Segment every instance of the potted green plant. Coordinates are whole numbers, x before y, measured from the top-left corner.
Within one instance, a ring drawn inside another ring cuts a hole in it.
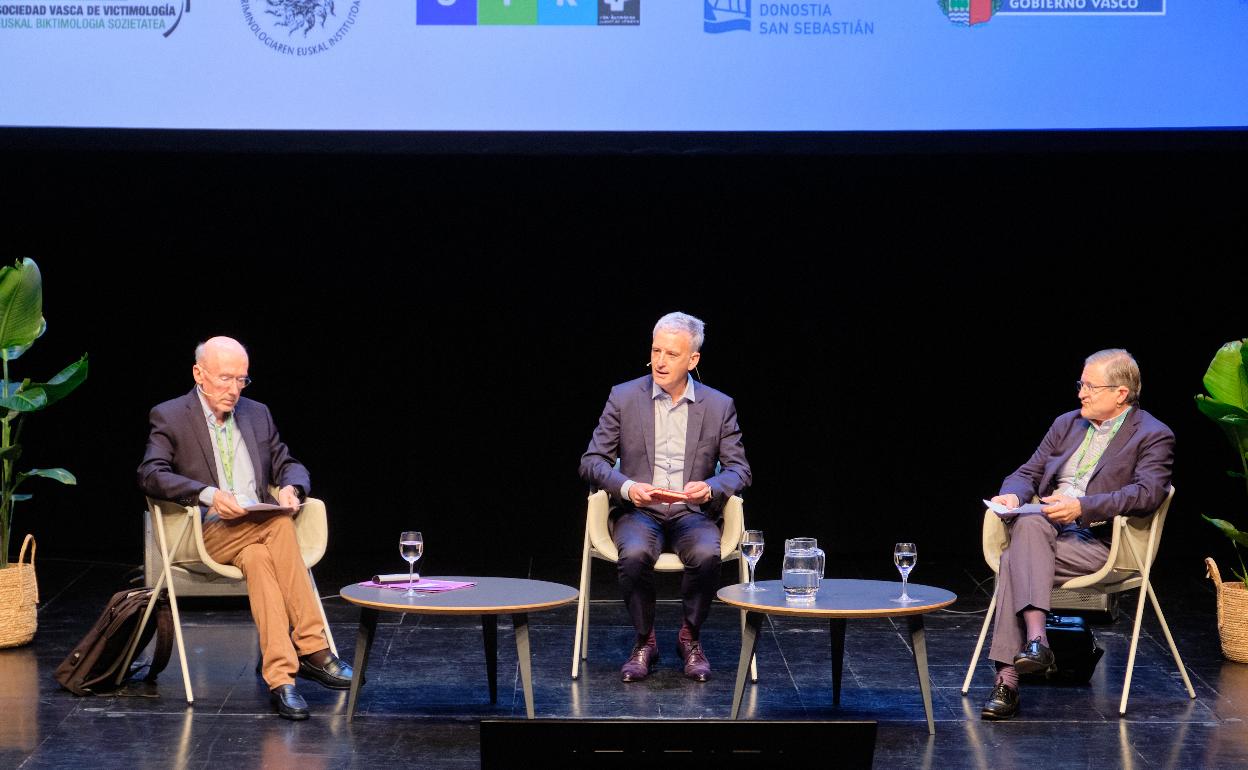
[[[1227,343],[1217,351],[1206,372],[1203,381],[1207,394],[1196,395],[1197,408],[1221,427],[1231,442],[1241,463],[1241,469],[1229,471],[1231,476],[1248,481],[1248,350],[1247,339]],[[1210,577],[1214,580],[1218,596],[1218,623],[1224,656],[1232,660],[1248,663],[1248,571],[1245,567],[1240,547],[1248,545],[1248,535],[1226,520],[1203,516],[1229,538],[1239,563],[1240,571],[1234,572],[1239,582],[1223,582],[1213,558],[1206,559]]]
[[[11,266],[0,267],[0,361],[3,377],[0,381],[0,647],[24,644],[33,637],[36,621],[37,585],[34,578],[33,547],[29,564],[23,563],[28,535],[17,565],[9,565],[8,560],[15,503],[31,499],[31,495],[17,492],[26,480],[36,477],[50,478],[66,484],[76,483],[72,474],[62,468],[15,470],[22,452],[21,437],[27,414],[45,409],[75,390],[87,377],[87,358],[85,354],[45,383],[10,379],[10,364],[30,348],[47,328],[42,313],[42,281],[40,271],[33,260],[21,259]]]

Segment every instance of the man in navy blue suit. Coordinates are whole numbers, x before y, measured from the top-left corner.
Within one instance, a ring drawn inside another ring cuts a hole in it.
[[[638,637],[620,673],[625,683],[645,679],[658,653],[654,629],[655,599],[654,565],[663,550],[674,550],[686,567],[681,592],[685,619],[676,641],[686,677],[704,682],[712,670],[700,643],[700,630],[717,588],[720,559],[720,514],[727,500],[751,484],[751,472],[745,454],[732,398],[693,379],[704,336],[704,323],[695,317],[677,312],[664,315],[654,327],[649,375],[614,386],[580,465],[580,477],[609,494],[612,502],[612,538],[619,552],[619,582]]]

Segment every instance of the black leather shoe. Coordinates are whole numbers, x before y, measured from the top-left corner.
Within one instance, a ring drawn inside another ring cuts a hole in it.
[[[311,679],[330,689],[343,690],[350,688],[353,675],[353,671],[351,666],[335,656],[330,655],[329,659],[321,666],[313,665],[307,657],[300,658],[298,675],[305,678]]]
[[[306,701],[297,691],[294,685],[283,685],[271,690],[271,701],[275,707],[278,714],[283,718],[295,721],[300,721],[308,719],[310,714]]]
[[[982,718],[988,720],[1004,720],[1012,718],[1018,714],[1021,698],[1018,690],[1009,687],[1002,682],[998,682],[993,689],[981,712]]]
[[[1020,675],[1031,674],[1049,674],[1056,671],[1055,656],[1051,649],[1040,643],[1039,637],[1029,641],[1025,647],[1014,657],[1013,664]]]

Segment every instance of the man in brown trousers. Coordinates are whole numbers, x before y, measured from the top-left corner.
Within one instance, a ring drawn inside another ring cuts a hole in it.
[[[151,409],[149,441],[138,474],[139,486],[150,497],[201,507],[205,547],[214,560],[236,566],[244,573],[253,616],[260,636],[264,678],[271,691],[271,699],[280,716],[294,721],[309,718],[307,705],[294,686],[295,673],[334,689],[349,689],[353,670],[330,652],[316,597],[304,566],[290,513],[248,512],[247,507],[264,501],[295,509],[311,488],[307,469],[292,457],[280,438],[267,407],[240,394],[250,382],[248,353],[239,342],[227,337],[213,337],[197,347],[192,371],[196,386],[188,393]],[[276,502],[270,493],[271,485],[279,487]]]

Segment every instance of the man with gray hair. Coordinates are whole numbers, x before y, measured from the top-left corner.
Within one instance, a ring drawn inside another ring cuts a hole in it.
[[[1055,668],[1055,656],[1048,646],[1046,623],[1053,585],[1098,570],[1107,559],[1113,527],[1105,525],[1118,515],[1139,516],[1151,514],[1167,496],[1173,460],[1174,435],[1166,425],[1138,407],[1141,384],[1137,363],[1125,349],[1108,349],[1089,355],[1076,386],[1081,408],[1058,417],[1031,458],[1005,480],[993,502],[1014,510],[1038,494],[1042,504],[1037,511],[1001,514],[1007,520],[1012,540],[1001,556],[997,586],[997,611],[989,657],[997,664],[997,680],[981,715],[986,719],[1010,719],[1019,711],[1019,674],[1048,672]]]
[[[649,375],[613,387],[580,466],[581,478],[608,493],[613,505],[611,520],[613,540],[619,552],[618,570],[625,603],[638,636],[620,674],[625,683],[645,679],[658,654],[654,630],[655,600],[654,565],[663,549],[675,551],[686,567],[681,588],[684,620],[676,641],[686,677],[704,682],[712,670],[701,645],[700,630],[718,585],[721,534],[718,523],[725,502],[750,484],[751,477],[732,398],[693,379],[705,333],[702,320],[676,311],[663,316],[653,328]]]

